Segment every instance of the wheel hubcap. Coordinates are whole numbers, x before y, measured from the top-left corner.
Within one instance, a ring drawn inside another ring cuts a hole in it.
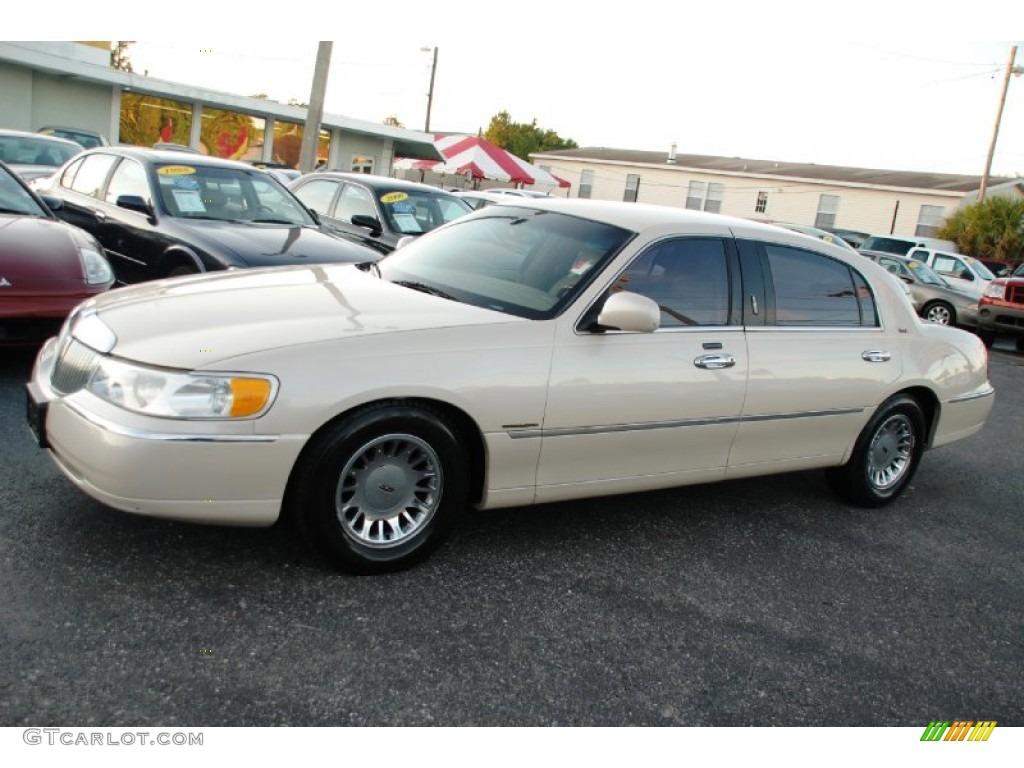
[[[391,547],[401,544],[423,528],[433,516],[439,504],[443,479],[439,460],[434,450],[423,440],[409,434],[391,434],[374,439],[355,452],[342,471],[335,494],[336,515],[344,533],[361,544],[373,547]]]
[[[868,480],[876,490],[883,491],[893,488],[904,476],[910,468],[915,442],[913,428],[909,419],[900,413],[888,418],[874,434],[868,453]]]
[[[948,325],[951,319],[949,310],[947,308],[940,306],[935,306],[928,313],[928,320],[934,323]]]

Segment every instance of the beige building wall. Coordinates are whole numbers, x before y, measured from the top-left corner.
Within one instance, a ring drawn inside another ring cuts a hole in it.
[[[592,199],[624,200],[628,174],[640,175],[637,202],[685,207],[691,181],[718,184],[724,185],[720,212],[727,215],[762,221],[775,221],[814,226],[822,194],[837,196],[839,200],[834,226],[873,233],[915,234],[923,205],[940,207],[946,215],[955,210],[963,195],[958,192],[927,191],[876,185],[859,185],[762,175],[717,172],[674,166],[633,165],[625,163],[584,162],[546,157],[541,162],[550,168],[551,172],[572,182],[570,197],[578,197],[583,169],[593,170]],[[756,210],[759,193],[764,193],[767,203],[765,213]]]

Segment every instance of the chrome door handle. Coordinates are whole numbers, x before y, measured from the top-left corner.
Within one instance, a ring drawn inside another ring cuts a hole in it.
[[[862,352],[862,359],[868,362],[886,362],[890,360],[892,356],[888,351],[880,350],[869,350]]]
[[[694,361],[694,365],[699,368],[712,370],[717,369],[729,368],[735,365],[735,359],[732,355],[725,353],[720,354],[711,354],[699,356]]]

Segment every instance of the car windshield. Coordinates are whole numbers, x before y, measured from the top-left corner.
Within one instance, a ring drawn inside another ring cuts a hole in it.
[[[995,279],[995,275],[983,262],[976,260],[972,260],[971,263],[979,277],[985,280],[991,280]]]
[[[460,199],[451,195],[441,194],[428,190],[412,190],[390,191],[385,190],[378,192],[378,198],[390,229],[401,234],[416,235],[432,230],[470,212],[470,206]]]
[[[314,224],[313,220],[293,195],[271,176],[263,171],[187,164],[165,164],[156,168],[159,193],[165,207],[172,216],[181,218],[292,224]]]
[[[48,139],[44,136],[34,137],[8,136],[0,135],[0,159],[9,164],[30,165],[41,165],[57,167],[61,166],[77,154],[82,151],[82,146],[69,145],[62,141]]]
[[[605,224],[562,214],[509,206],[490,206],[465,219],[405,246],[376,264],[385,280],[474,305],[530,319],[547,319],[559,313],[633,236],[632,232]]]
[[[906,261],[906,265],[922,284],[944,287],[950,287],[948,283],[940,276],[932,270],[929,266],[922,262],[914,260]]]
[[[30,194],[24,188],[6,169],[0,168],[0,214],[9,214],[39,216],[46,216],[47,214]]]

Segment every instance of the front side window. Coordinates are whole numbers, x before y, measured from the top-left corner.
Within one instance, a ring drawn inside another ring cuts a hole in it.
[[[877,325],[873,298],[865,281],[850,266],[821,254],[785,246],[766,244],[765,248],[775,297],[775,324],[781,326],[801,326],[834,327],[870,325]]]
[[[147,201],[151,198],[144,168],[134,160],[123,159],[112,176],[105,195],[105,201],[112,204],[116,204],[118,198],[127,195],[137,196]]]
[[[320,214],[329,214],[330,207],[340,182],[329,179],[314,179],[294,190],[294,194],[309,208]]]
[[[724,242],[716,238],[682,238],[659,242],[642,253],[618,279],[613,288],[638,293],[656,301],[661,311],[661,327],[715,326],[728,324],[730,313],[728,260]]]
[[[0,168],[0,213],[9,214],[22,214],[34,216],[46,216],[46,213],[35,200],[6,169]]]
[[[819,199],[819,203],[814,226],[818,228],[830,228],[834,227],[838,211],[840,199],[837,195],[822,194]]]

